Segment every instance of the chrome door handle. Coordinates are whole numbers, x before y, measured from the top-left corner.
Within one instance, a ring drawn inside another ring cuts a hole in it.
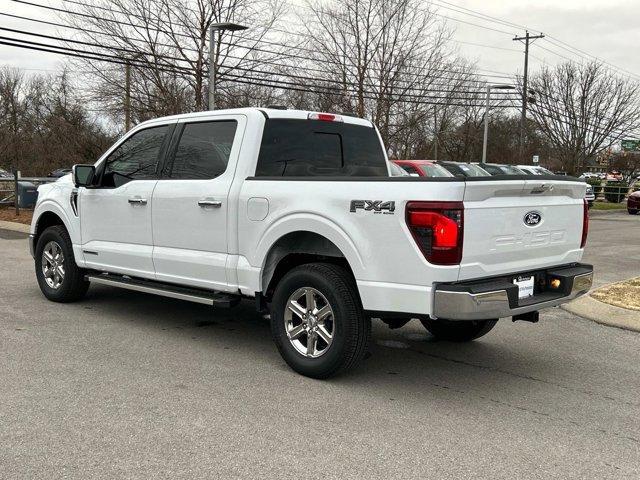
[[[201,207],[212,207],[219,208],[222,206],[222,202],[217,200],[203,199],[198,201],[198,205]]]
[[[128,203],[133,204],[147,205],[147,199],[139,197],[133,197],[128,199]]]

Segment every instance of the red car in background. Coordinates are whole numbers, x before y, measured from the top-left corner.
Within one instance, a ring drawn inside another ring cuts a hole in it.
[[[412,176],[437,177],[453,177],[454,175],[444,168],[433,161],[427,160],[392,160],[392,162],[400,167]]]
[[[637,214],[640,210],[640,191],[635,191],[629,195],[627,202],[627,209],[629,214]]]

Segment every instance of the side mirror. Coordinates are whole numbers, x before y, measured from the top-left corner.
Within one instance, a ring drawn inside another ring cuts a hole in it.
[[[95,165],[86,165],[81,164],[72,166],[72,176],[74,184],[77,188],[82,186],[86,187],[92,185],[95,174]]]

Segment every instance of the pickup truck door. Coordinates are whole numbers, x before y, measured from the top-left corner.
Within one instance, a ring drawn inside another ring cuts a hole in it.
[[[235,209],[229,202],[229,196],[239,155],[242,136],[246,125],[246,118],[242,115],[213,115],[189,120],[177,124],[165,166],[154,192],[152,217],[154,245],[153,258],[157,280],[215,290],[232,290],[227,277],[228,236],[231,212],[235,213]]]
[[[116,146],[98,166],[98,178],[96,187],[79,189],[79,212],[81,229],[82,249],[87,268],[152,278],[155,274],[152,259],[153,244],[151,223],[152,195],[158,179],[160,161],[168,143],[172,125],[162,124],[134,131]]]

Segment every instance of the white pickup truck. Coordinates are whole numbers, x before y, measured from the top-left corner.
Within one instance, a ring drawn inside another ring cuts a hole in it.
[[[255,298],[257,308],[269,314],[274,341],[286,362],[300,374],[323,379],[356,365],[368,351],[372,318],[379,318],[395,329],[415,317],[437,338],[452,341],[468,341],[486,334],[500,317],[537,321],[538,310],[562,304],[588,291],[592,283],[592,266],[580,263],[587,234],[588,222],[584,183],[567,177],[498,176],[461,178],[393,177],[380,136],[371,121],[342,115],[289,110],[251,108],[180,115],[144,122],[125,135],[93,165],[76,165],[72,174],[40,188],[29,239],[38,282],[43,294],[52,301],[65,302],[81,299],[92,282],[222,307],[234,306],[243,298]]]

